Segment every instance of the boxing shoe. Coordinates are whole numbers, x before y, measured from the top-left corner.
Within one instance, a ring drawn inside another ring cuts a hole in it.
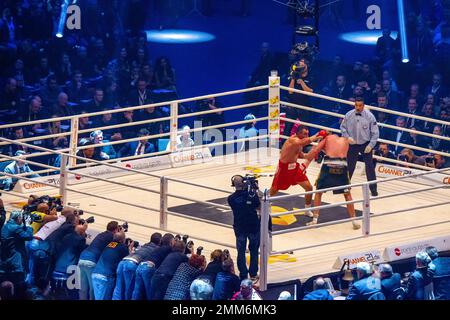
[[[307,223],[306,225],[309,226],[317,225],[317,220],[315,219],[313,219],[313,221]]]

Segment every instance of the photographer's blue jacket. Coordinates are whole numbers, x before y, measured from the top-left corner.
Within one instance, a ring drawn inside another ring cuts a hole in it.
[[[25,227],[16,223],[14,220],[9,220],[3,227],[1,231],[1,243],[2,241],[1,254],[0,271],[6,273],[12,273],[25,272],[27,265],[27,254],[25,245],[25,241],[33,240],[33,230],[30,226]]]

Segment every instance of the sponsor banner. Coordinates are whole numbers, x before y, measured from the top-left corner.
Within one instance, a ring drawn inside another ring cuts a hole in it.
[[[425,250],[426,247],[431,246],[436,247],[438,251],[446,251],[450,250],[450,236],[444,236],[431,239],[414,242],[408,244],[386,247],[383,254],[384,259],[388,261],[393,261],[405,259],[413,257],[420,251]]]
[[[131,172],[103,165],[99,165],[86,168],[73,170],[74,174],[69,174],[68,180],[68,184],[71,185],[93,181],[96,179],[84,177],[76,174],[76,173],[80,173],[102,178],[111,178],[134,174]],[[120,167],[144,171],[153,171],[171,168],[171,162],[168,155],[162,155],[164,156],[159,156],[139,159],[114,163]]]
[[[342,266],[345,260],[349,260],[350,262],[350,267],[351,269],[356,268],[356,265],[360,262],[366,262],[370,264],[378,264],[384,262],[380,250],[373,250],[365,252],[351,254],[340,256],[337,258],[333,266],[334,269],[340,269]]]
[[[280,132],[280,87],[279,89],[280,82],[280,78],[277,76],[274,77],[272,75],[269,79],[269,106],[268,110],[269,114],[268,113],[269,121],[269,130],[270,144],[273,146],[278,146],[278,139]]]
[[[172,167],[179,167],[187,165],[202,163],[210,161],[213,159],[209,148],[205,147],[203,148],[193,148],[189,150],[182,150],[174,152],[169,155]]]
[[[51,190],[54,194],[55,192],[59,193],[59,175],[53,175],[49,176],[34,178],[32,183],[27,180],[19,179],[14,188],[13,191],[20,193],[34,193]],[[42,183],[52,184],[56,186],[56,188],[47,185]]]
[[[376,175],[379,177],[384,177],[388,178],[393,177],[400,177],[407,176],[413,174],[424,172],[425,171],[421,170],[396,166],[386,164],[382,164],[378,163],[376,166]],[[450,184],[450,176],[445,174],[437,173],[432,173],[427,175],[402,179],[405,181],[427,185],[431,186],[435,186],[438,184]]]

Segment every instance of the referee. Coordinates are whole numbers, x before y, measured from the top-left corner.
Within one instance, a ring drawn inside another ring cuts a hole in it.
[[[375,116],[369,111],[364,109],[364,99],[358,96],[355,101],[355,109],[348,112],[345,116],[341,125],[342,136],[348,139],[349,144],[350,144],[347,156],[349,175],[351,180],[359,154],[362,154],[365,164],[365,168],[367,180],[370,181],[376,180],[375,167],[373,161],[373,156],[372,151],[376,144],[379,137],[379,131]],[[372,196],[377,196],[378,194],[376,184],[371,184],[370,189]]]

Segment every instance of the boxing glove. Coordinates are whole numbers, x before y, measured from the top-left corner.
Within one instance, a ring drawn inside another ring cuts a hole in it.
[[[325,138],[328,134],[329,133],[325,130],[321,130],[317,135],[319,137]]]

